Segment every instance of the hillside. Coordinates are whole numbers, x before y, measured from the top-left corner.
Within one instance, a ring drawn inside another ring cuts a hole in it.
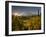
[[[39,15],[27,16],[16,16],[12,15],[12,31],[25,30],[37,30],[41,29],[41,16],[40,15],[38,16]]]

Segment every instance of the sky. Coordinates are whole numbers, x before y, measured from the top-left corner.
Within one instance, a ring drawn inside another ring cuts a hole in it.
[[[41,12],[41,7],[32,7],[20,6],[12,6],[12,12],[14,15],[18,15],[17,14],[21,16],[25,16],[34,15],[38,15],[38,9],[39,11],[39,15]]]

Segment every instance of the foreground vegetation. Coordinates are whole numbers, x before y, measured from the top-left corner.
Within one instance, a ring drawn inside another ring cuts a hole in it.
[[[16,31],[23,30],[37,30],[41,29],[41,16],[40,15],[38,16],[39,15],[27,16],[16,16],[12,15],[12,31]]]

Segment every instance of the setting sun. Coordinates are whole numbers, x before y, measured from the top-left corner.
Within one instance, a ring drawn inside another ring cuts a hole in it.
[[[13,15],[17,16],[21,16],[23,14],[17,13],[13,13]]]
[[[18,16],[19,14],[20,13],[15,13],[15,16]]]

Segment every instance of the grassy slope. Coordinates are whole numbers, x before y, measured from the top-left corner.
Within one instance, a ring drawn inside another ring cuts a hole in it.
[[[41,20],[40,16],[36,16],[38,15],[34,16],[12,16],[12,29],[13,31],[18,30],[37,30],[41,29]]]

